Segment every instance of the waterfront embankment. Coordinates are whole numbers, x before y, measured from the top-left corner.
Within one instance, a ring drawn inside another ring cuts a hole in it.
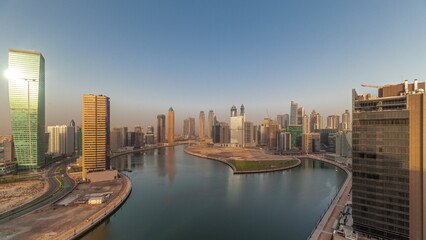
[[[307,155],[309,158],[325,162],[336,166],[345,171],[347,175],[346,179],[339,191],[336,195],[333,200],[330,204],[328,208],[322,216],[308,238],[310,240],[330,240],[333,236],[333,230],[332,226],[334,222],[338,217],[339,214],[344,208],[345,203],[348,201],[349,195],[352,188],[352,174],[346,166],[342,164],[324,158],[319,156],[313,155]]]
[[[184,151],[186,153],[197,157],[204,158],[221,162],[229,166],[233,170],[234,174],[262,173],[267,172],[280,171],[290,169],[299,166],[301,163],[300,159],[293,157],[266,154],[263,150],[259,149],[228,148],[214,147],[196,145],[194,146],[187,146]]]

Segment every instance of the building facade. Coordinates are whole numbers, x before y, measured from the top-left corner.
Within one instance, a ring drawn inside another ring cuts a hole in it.
[[[205,116],[204,111],[200,111],[199,118],[199,135],[198,135],[200,139],[204,139],[205,137]]]
[[[424,205],[426,197],[426,170],[424,160],[425,139],[426,100],[424,92],[425,84],[415,82],[409,85],[406,80],[403,84],[387,85],[379,88],[378,97],[374,97],[369,94],[358,95],[353,89],[353,200],[353,216],[355,229],[369,235],[386,239],[426,239],[426,209]]]
[[[166,140],[166,117],[164,114],[161,114],[157,115],[157,142],[160,143],[164,143]]]
[[[207,133],[208,138],[212,138],[212,128],[214,123],[214,119],[215,115],[213,110],[210,110],[208,116]]]
[[[167,134],[167,138],[168,144],[174,144],[175,132],[175,120],[174,111],[172,107],[170,107],[168,111],[168,119],[167,130],[168,128]]]
[[[10,118],[19,169],[26,170],[36,170],[45,164],[45,69],[45,60],[41,53],[32,51],[9,49],[8,75],[9,87]]]
[[[110,167],[110,100],[108,97],[101,95],[83,95],[82,100],[83,100],[82,119],[82,133],[83,157],[82,161],[83,165],[83,177],[85,180],[88,172],[108,170]]]

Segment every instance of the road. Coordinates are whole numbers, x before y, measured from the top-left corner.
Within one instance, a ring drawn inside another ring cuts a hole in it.
[[[34,211],[42,207],[55,202],[56,201],[69,193],[73,188],[75,184],[74,180],[68,177],[66,173],[66,168],[69,163],[75,161],[75,157],[58,161],[51,164],[42,174],[43,177],[48,184],[48,190],[44,194],[37,198],[21,206],[10,211],[4,213],[0,215],[0,224],[6,222]],[[62,188],[62,184],[58,181],[57,177],[63,180],[63,185],[70,185],[66,188]]]

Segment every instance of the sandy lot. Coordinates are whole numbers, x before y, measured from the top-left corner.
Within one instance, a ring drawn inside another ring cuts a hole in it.
[[[63,199],[55,204],[48,205],[31,213],[12,220],[6,223],[0,224],[0,239],[35,239],[39,240],[52,239],[76,225],[84,221],[104,207],[116,197],[122,188],[123,184],[123,178],[118,180],[87,184],[79,184],[76,189]],[[96,205],[80,204],[77,201],[87,200],[90,196],[108,192],[110,194],[105,203]],[[60,205],[64,203],[68,203],[65,205]]]
[[[13,183],[0,184],[0,214],[5,212],[9,210],[32,200],[40,196],[47,191],[48,186],[45,181],[33,180],[29,181],[25,181]]]

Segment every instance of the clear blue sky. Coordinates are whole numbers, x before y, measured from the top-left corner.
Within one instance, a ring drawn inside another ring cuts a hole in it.
[[[380,0],[353,0],[235,1],[227,0],[205,1],[201,0],[185,1],[172,0],[134,1],[41,1],[1,0],[0,5],[0,72],[7,68],[8,48],[35,50],[42,53],[46,60],[46,125],[67,124],[73,118],[78,125],[81,121],[81,95],[89,93],[108,95],[111,99],[112,125],[154,125],[157,113],[165,113],[171,105],[176,113],[176,124],[179,130],[185,117],[190,116],[198,118],[199,111],[213,109],[221,121],[228,120],[229,110],[232,105],[245,104],[248,119],[257,123],[266,116],[266,108],[272,117],[279,113],[288,113],[292,99],[310,111],[314,109],[325,115],[343,112],[351,107],[351,88],[359,89],[362,83],[374,84],[399,83],[404,79],[425,81],[426,74],[426,1]],[[7,82],[2,75],[0,81],[0,133],[10,133]]]

